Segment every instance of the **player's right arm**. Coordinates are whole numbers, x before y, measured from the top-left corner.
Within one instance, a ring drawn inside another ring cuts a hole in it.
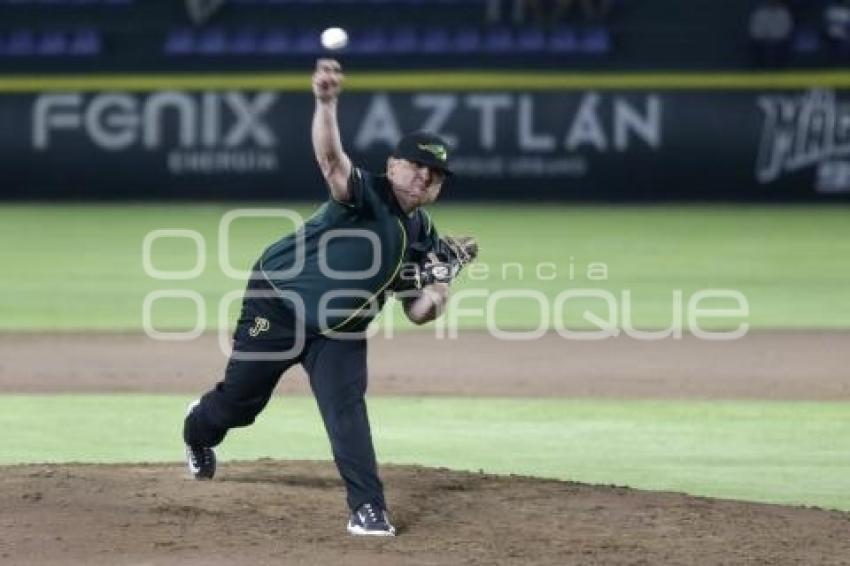
[[[332,59],[319,59],[312,80],[312,86],[315,99],[315,107],[311,130],[312,144],[317,162],[334,199],[340,202],[351,202],[352,196],[348,183],[352,167],[351,162],[342,147],[337,117],[337,105],[342,83],[344,77],[339,63]]]

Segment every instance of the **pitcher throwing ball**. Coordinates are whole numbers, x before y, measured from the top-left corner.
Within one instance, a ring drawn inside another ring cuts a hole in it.
[[[214,450],[231,428],[250,425],[268,402],[283,372],[299,362],[305,369],[331,444],[334,459],[347,491],[349,534],[394,536],[378,472],[365,401],[367,382],[367,352],[365,330],[383,305],[389,293],[396,293],[409,319],[419,325],[435,319],[448,301],[449,285],[463,266],[477,256],[477,245],[472,238],[440,238],[428,215],[420,208],[435,201],[450,170],[447,144],[436,135],[420,132],[404,135],[387,161],[385,174],[375,175],[354,166],[342,148],[336,110],[344,76],[338,61],[320,58],[312,80],[315,105],[312,127],[312,147],[330,193],[328,201],[297,231],[268,246],[256,263],[246,290],[224,379],[190,406],[183,426],[188,468],[196,479],[213,479],[217,463]]]

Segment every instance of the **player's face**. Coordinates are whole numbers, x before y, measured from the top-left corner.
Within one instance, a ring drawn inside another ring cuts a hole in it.
[[[420,206],[426,205],[435,201],[439,195],[445,176],[441,171],[404,159],[390,158],[388,162],[387,174],[397,199],[403,210],[408,212]]]

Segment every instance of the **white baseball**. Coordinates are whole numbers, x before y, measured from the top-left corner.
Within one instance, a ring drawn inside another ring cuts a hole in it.
[[[339,27],[329,27],[321,33],[321,43],[323,47],[329,50],[337,50],[346,47],[348,40],[348,35],[346,31]]]

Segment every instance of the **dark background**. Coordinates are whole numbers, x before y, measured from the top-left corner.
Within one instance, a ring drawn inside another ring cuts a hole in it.
[[[445,191],[445,199],[616,201],[725,200],[782,201],[846,199],[850,192],[850,105],[847,101],[847,52],[823,32],[824,1],[789,1],[795,27],[780,55],[766,60],[755,47],[748,33],[751,12],[765,3],[759,0],[613,0],[604,17],[587,17],[578,9],[562,21],[486,21],[486,0],[381,1],[233,0],[225,2],[204,22],[192,22],[184,2],[116,0],[0,0],[0,145],[1,199],[311,199],[322,186],[310,149],[309,129],[313,105],[308,75],[321,51],[316,42],[320,31],[331,24],[347,28],[353,40],[347,49],[336,53],[350,77],[374,71],[384,72],[392,89],[387,96],[400,132],[421,128],[430,115],[415,98],[427,93],[454,99],[456,107],[439,131],[456,137],[454,156],[460,169]],[[227,97],[230,90],[247,99],[265,95],[276,99],[259,119],[274,135],[274,143],[264,149],[249,139],[231,148],[222,140],[234,118],[219,100],[221,134],[210,144],[181,145],[178,129],[182,115],[174,106],[150,117],[144,111],[151,98],[171,91],[191,102],[196,138],[203,126],[202,97]],[[458,53],[416,50],[410,53],[364,52],[358,41],[368,33],[392,34],[402,28],[422,39],[432,33],[471,30],[485,38],[496,30],[515,37],[538,31],[547,43],[536,49],[524,47]],[[339,112],[344,143],[355,162],[379,171],[391,146],[391,140],[360,147],[354,142],[380,92],[359,88],[344,93]],[[184,78],[213,73],[233,78],[291,72],[303,73],[303,89],[293,91],[178,88],[169,87],[169,76]],[[483,71],[506,80],[485,89],[441,87],[437,82],[406,91],[391,85],[396,74],[423,75],[429,71]],[[51,129],[48,147],[35,147],[37,101],[62,94],[77,95],[80,104],[72,112],[81,125]],[[615,148],[616,104],[624,104],[645,118],[649,98],[659,103],[657,145],[633,136],[626,148]],[[240,156],[261,154],[274,165],[259,170],[219,167],[206,171],[176,171],[168,164],[175,154]],[[814,156],[798,164],[789,156],[780,175],[766,180],[756,177],[758,151],[804,137]],[[728,73],[745,78],[764,73],[767,81],[756,87],[673,88],[652,82],[655,72],[675,77],[686,72],[708,80]],[[591,74],[586,87],[542,91],[511,87],[510,76],[517,71],[555,75]],[[477,95],[505,95],[511,106],[496,113],[494,146],[481,145],[482,117],[464,102]],[[605,144],[566,145],[587,96],[597,99],[590,125],[599,129]],[[520,97],[533,98],[532,132],[555,139],[552,151],[520,146]],[[143,76],[164,75],[155,87],[131,90],[85,86],[92,78],[120,75]],[[563,52],[547,48],[552,36],[565,30],[579,37],[605,37],[604,47]],[[84,86],[47,91],[9,86],[15,78],[81,77]],[[766,139],[767,114],[760,102],[764,97],[784,100],[784,139]],[[594,87],[593,74],[647,77],[638,88],[612,90]],[[90,121],[110,133],[128,132],[135,140],[120,148],[106,148],[93,142]],[[795,88],[781,88],[782,79],[812,71],[833,72],[832,80],[795,81]],[[110,107],[96,117],[86,112],[113,94],[124,98],[132,109]],[[529,160],[569,172],[512,172],[512,163]],[[482,174],[468,169],[471,160],[501,163],[502,173]],[[295,41],[290,49],[265,50],[263,42],[278,33]],[[811,109],[811,89],[827,90],[832,105]],[[149,128],[162,128],[161,143],[149,148],[141,142]],[[194,48],[176,53],[170,46],[176,37],[191,37]],[[89,52],[73,52],[72,43],[83,36]]]

